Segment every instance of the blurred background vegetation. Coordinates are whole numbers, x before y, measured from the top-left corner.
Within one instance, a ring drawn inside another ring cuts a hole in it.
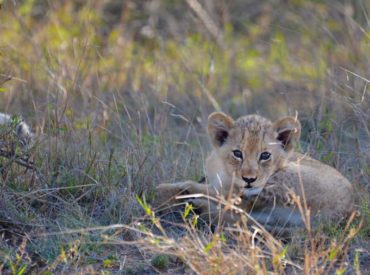
[[[2,0],[0,12],[0,111],[22,115],[37,134],[48,140],[30,150],[44,178],[28,176],[22,167],[12,166],[1,180],[0,217],[8,223],[17,224],[19,232],[47,233],[82,227],[130,222],[142,212],[134,196],[146,194],[149,200],[153,198],[153,187],[160,182],[202,177],[202,165],[208,149],[206,122],[209,113],[220,109],[235,117],[256,112],[273,120],[283,115],[298,115],[304,127],[300,149],[337,168],[353,182],[358,193],[357,204],[369,218],[368,196],[370,171],[370,2],[359,0],[306,1],[302,0],[241,1],[186,0],[182,1],[154,0],[132,1],[107,0],[101,1],[64,0],[60,1],[26,0]],[[108,267],[119,261],[123,252],[96,257],[92,252],[101,241],[99,235],[77,236],[69,234],[29,240],[24,251],[36,256],[40,266],[56,263],[52,268],[59,268],[61,251],[67,246],[71,248],[79,239],[80,262],[69,262],[66,270],[82,263],[104,263],[108,259]],[[2,242],[4,267],[30,268],[31,262],[22,258],[18,264],[19,247]]]

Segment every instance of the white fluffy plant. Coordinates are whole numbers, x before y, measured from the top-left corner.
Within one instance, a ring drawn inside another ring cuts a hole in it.
[[[8,129],[14,133],[20,144],[22,148],[23,149],[27,149],[31,143],[34,137],[34,134],[32,133],[30,128],[28,124],[24,122],[22,118],[18,116],[11,116],[7,114],[1,113],[0,114],[0,128],[5,130],[0,132],[2,137],[5,132],[5,136],[8,131]],[[0,144],[3,146],[4,142],[3,138],[1,138]]]

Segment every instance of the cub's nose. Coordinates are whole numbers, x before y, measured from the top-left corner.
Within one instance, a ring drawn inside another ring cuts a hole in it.
[[[243,179],[247,184],[247,188],[248,188],[252,187],[249,185],[254,182],[255,180],[256,182],[257,177],[251,178],[246,177],[242,177]]]

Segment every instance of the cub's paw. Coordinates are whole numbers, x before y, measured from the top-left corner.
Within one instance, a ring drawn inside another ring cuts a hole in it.
[[[194,208],[198,210],[196,211],[202,214],[214,212],[218,212],[220,208],[219,207],[216,203],[206,198],[193,198],[195,199],[190,199],[188,202],[193,205]]]
[[[185,183],[187,182],[180,182],[178,183],[172,183],[174,184],[169,183],[165,183],[159,184],[156,188],[156,194],[155,205],[157,206],[170,205],[176,203],[176,196],[188,193],[185,191],[190,187]]]

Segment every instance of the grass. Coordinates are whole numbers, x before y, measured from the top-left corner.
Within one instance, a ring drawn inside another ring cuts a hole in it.
[[[231,2],[193,1],[125,1],[50,1],[25,0],[21,1],[0,1],[0,111],[21,115],[30,125],[39,138],[26,152],[18,146],[12,128],[1,128],[1,136],[8,148],[15,148],[18,157],[0,157],[0,271],[7,273],[51,272],[56,273],[84,272],[169,273],[236,273],[251,270],[257,273],[284,273],[367,272],[370,260],[369,219],[370,145],[369,52],[370,36],[369,19],[370,5],[365,1],[235,1]],[[210,148],[206,131],[206,120],[209,113],[220,109],[236,117],[249,113],[258,113],[273,119],[289,114],[298,114],[303,126],[302,140],[299,149],[335,167],[351,180],[356,190],[356,203],[360,213],[346,229],[344,225],[330,225],[308,235],[304,231],[287,243],[274,239],[260,228],[230,228],[213,232],[187,208],[188,215],[159,215],[150,206],[155,198],[154,188],[158,183],[202,178],[204,160]],[[33,163],[34,169],[21,166],[18,161],[25,157]]]

